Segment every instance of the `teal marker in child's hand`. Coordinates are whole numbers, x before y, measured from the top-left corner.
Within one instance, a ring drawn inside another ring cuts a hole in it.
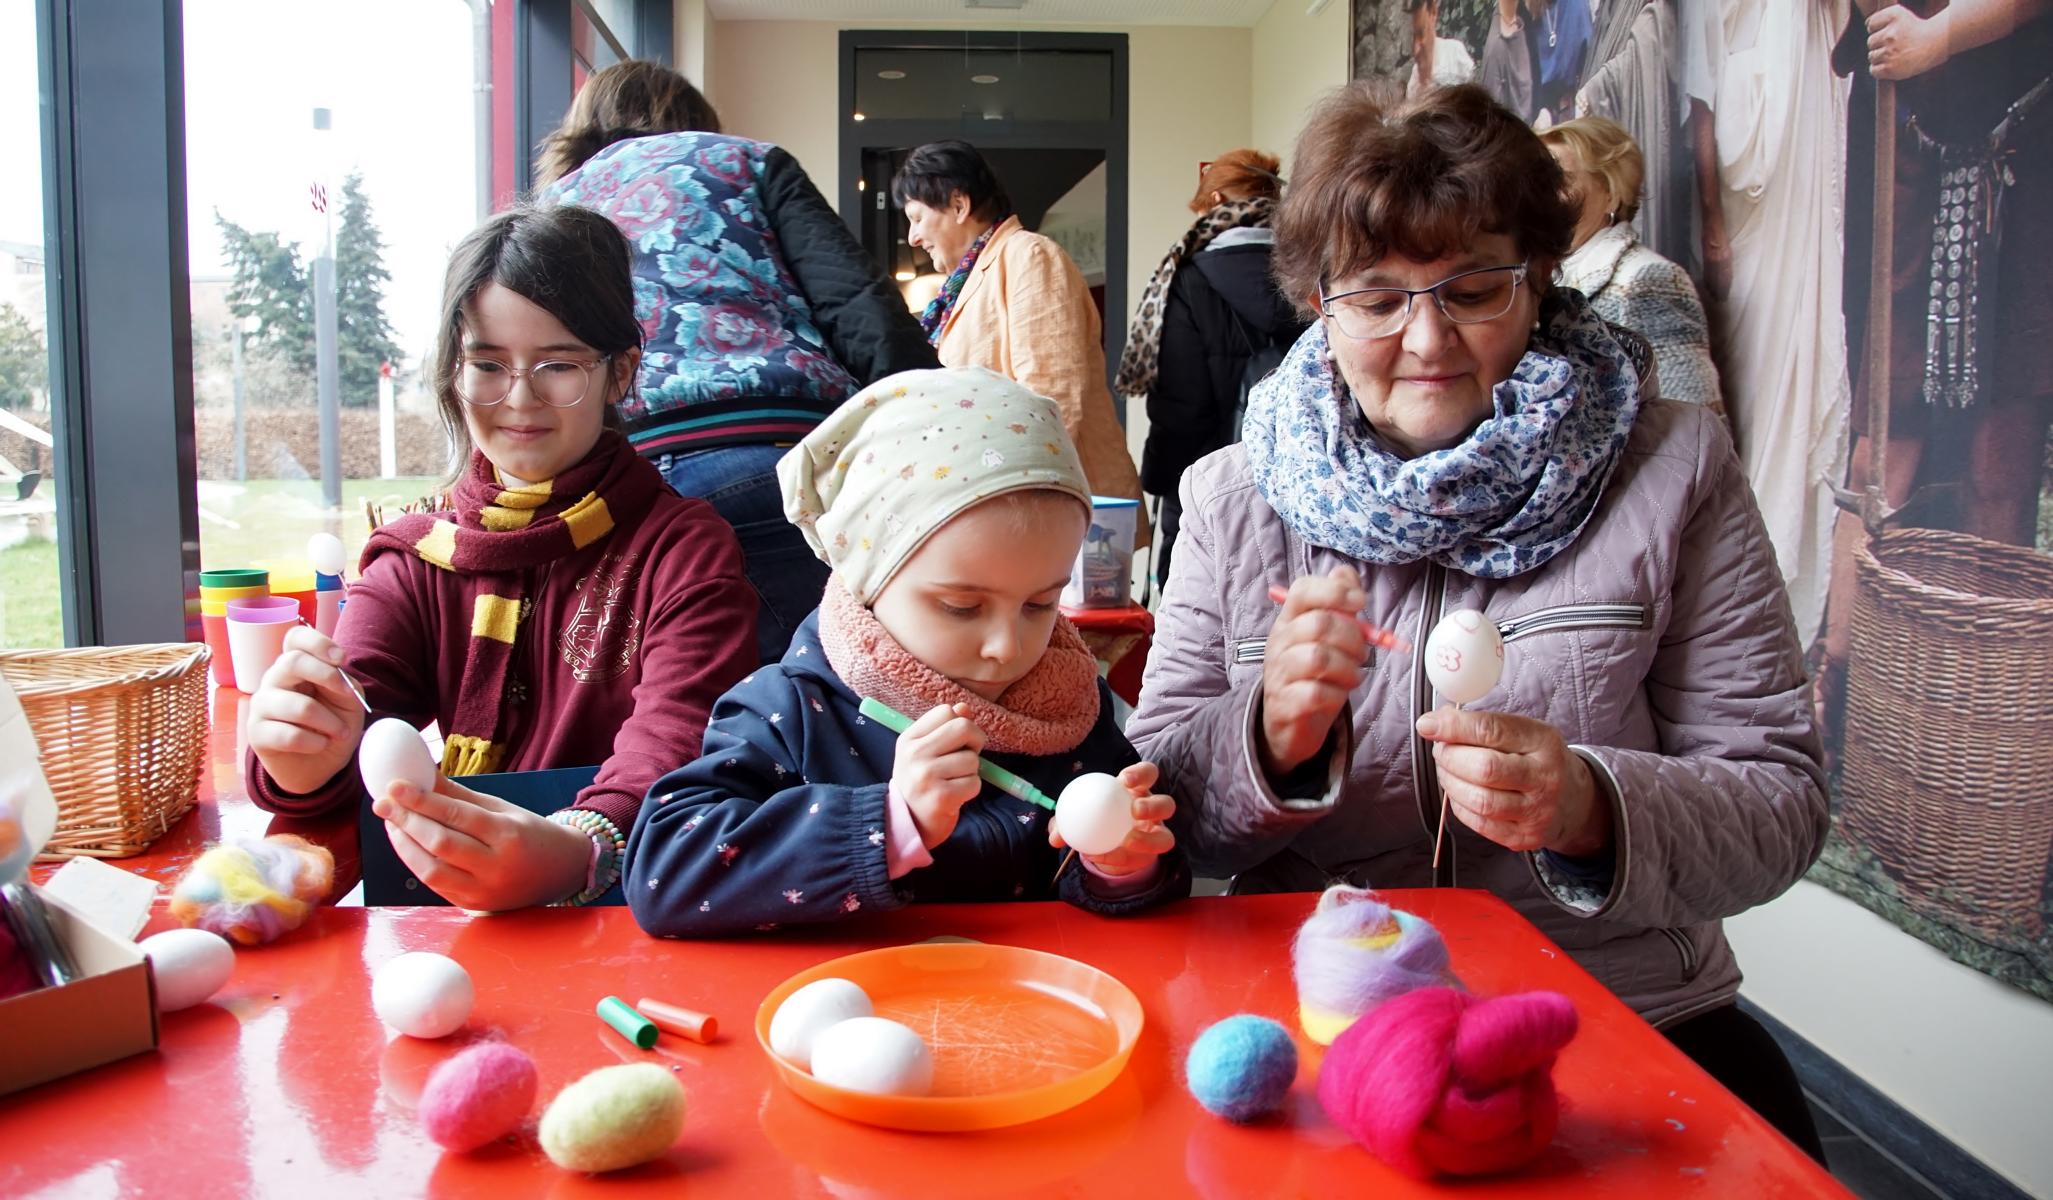
[[[978,775],[1004,792],[1052,812],[1056,806],[1056,801],[1018,775],[979,756],[978,761]],[[860,701],[859,710],[863,715],[876,721],[895,732],[902,734],[914,723],[912,719],[875,699],[864,696]]]

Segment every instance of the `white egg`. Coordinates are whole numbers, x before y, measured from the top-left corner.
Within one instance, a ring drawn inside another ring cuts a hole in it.
[[[474,985],[466,969],[451,958],[433,952],[408,952],[379,966],[372,981],[372,1007],[381,1021],[401,1033],[418,1038],[441,1038],[463,1026],[471,1013],[475,999]]]
[[[874,1011],[870,998],[859,986],[848,980],[836,977],[817,980],[798,988],[780,1005],[772,1017],[769,1034],[772,1051],[800,1067],[810,1067],[814,1042],[819,1034],[830,1027],[852,1018],[869,1017]]]
[[[1498,685],[1504,665],[1504,647],[1497,625],[1482,613],[1471,608],[1451,612],[1436,625],[1426,641],[1424,652],[1428,679],[1444,699],[1464,706],[1484,696]]]
[[[1130,790],[1114,776],[1101,773],[1086,773],[1071,781],[1058,797],[1054,823],[1065,843],[1080,853],[1095,856],[1110,853],[1122,844],[1134,826],[1132,811],[1134,798]]]
[[[334,534],[323,532],[311,535],[307,547],[307,555],[316,572],[332,576],[343,574],[346,556],[342,542]]]
[[[873,1094],[915,1096],[928,1094],[932,1087],[934,1068],[931,1051],[917,1033],[901,1023],[872,1016],[847,1019],[819,1033],[812,1047],[812,1075],[821,1082],[849,1090]]]
[[[419,732],[408,722],[399,718],[388,717],[377,721],[364,731],[357,756],[360,773],[369,794],[375,799],[385,797],[391,783],[400,780],[412,782],[424,792],[433,790],[436,778],[435,762]]]
[[[157,1005],[160,1012],[176,1012],[196,1005],[212,997],[232,974],[235,963],[234,949],[227,940],[210,931],[194,928],[182,928],[164,931],[143,940],[138,946],[149,961],[155,980]]]

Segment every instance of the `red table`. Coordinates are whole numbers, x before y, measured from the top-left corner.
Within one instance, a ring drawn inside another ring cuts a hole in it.
[[[1063,613],[1077,628],[1101,666],[1111,690],[1129,705],[1137,705],[1142,677],[1151,644],[1154,621],[1152,612],[1140,604],[1131,603],[1119,608],[1063,608]]]
[[[1411,1196],[1438,1190],[1394,1174],[1340,1135],[1313,1099],[1318,1049],[1311,1046],[1285,1114],[1273,1122],[1237,1128],[1200,1111],[1178,1082],[1181,1056],[1200,1029],[1236,1011],[1287,1017],[1295,1010],[1287,944],[1313,902],[1311,895],[1197,899],[1150,915],[1114,921],[1057,904],[926,906],[830,928],[719,942],[662,942],[640,933],[625,910],[543,910],[475,920],[454,909],[329,909],[280,944],[240,953],[236,974],[213,1003],[163,1018],[161,1049],[0,1100],[0,1194],[315,1196],[662,1194],[784,1196]],[[857,1125],[814,1109],[778,1084],[751,1031],[758,1001],[789,974],[840,954],[945,934],[1030,946],[1088,961],[1122,979],[1140,998],[1148,1023],[1126,1072],[1105,1092],[1065,1114],[1031,1125],[979,1134],[918,1135]],[[1498,900],[1480,892],[1392,892],[1393,900],[1440,925],[1462,978],[1485,993],[1551,986],[1575,998],[1584,1026],[1557,1066],[1566,1112],[1554,1147],[1525,1174],[1460,1187],[1465,1196],[1844,1196],[1839,1187]],[[692,1095],[685,1135],[664,1160],[614,1177],[578,1177],[553,1168],[529,1139],[471,1155],[444,1155],[418,1131],[411,1106],[426,1073],[455,1046],[390,1036],[369,1009],[369,969],[409,948],[445,951],[469,967],[479,991],[470,1031],[509,1038],[538,1059],[545,1097],[591,1068],[644,1058],[674,1067]],[[709,1047],[666,1037],[653,1051],[638,1051],[597,1020],[591,1008],[604,995],[663,997],[717,1015],[723,1035]]]

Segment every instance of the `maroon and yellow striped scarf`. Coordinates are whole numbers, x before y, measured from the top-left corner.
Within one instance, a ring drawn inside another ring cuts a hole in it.
[[[646,511],[664,485],[660,475],[618,434],[607,430],[587,458],[555,479],[508,489],[484,454],[473,451],[470,464],[450,496],[454,511],[405,515],[375,530],[364,548],[360,566],[365,569],[382,552],[406,553],[463,578],[471,623],[471,635],[443,752],[443,772],[452,776],[497,772],[507,753],[507,683],[522,622],[529,571],[566,556],[608,536],[619,521],[633,520]]]

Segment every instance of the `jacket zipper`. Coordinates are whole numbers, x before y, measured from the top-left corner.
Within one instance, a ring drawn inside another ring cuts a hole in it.
[[[1438,834],[1446,837],[1446,843],[1435,846],[1434,887],[1454,886],[1455,874],[1451,837],[1439,827],[1442,796],[1429,742],[1416,733],[1416,719],[1431,709],[1433,701],[1432,685],[1423,667],[1415,659],[1413,671],[1413,717],[1412,756],[1416,798],[1423,827],[1430,840]],[[1429,559],[1426,564],[1424,597],[1414,644],[1423,648],[1430,633],[1440,619],[1445,593],[1445,568]]]
[[[1591,603],[1554,606],[1498,621],[1498,628],[1503,641],[1509,643],[1531,634],[1568,629],[1646,629],[1649,624],[1648,605],[1632,603]]]

